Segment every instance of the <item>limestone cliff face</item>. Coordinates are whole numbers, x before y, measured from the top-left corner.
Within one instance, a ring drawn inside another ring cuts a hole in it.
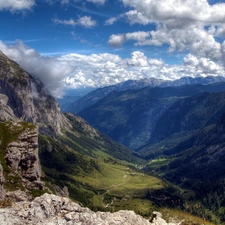
[[[0,106],[0,111],[3,112],[3,117],[2,115],[0,121],[13,120],[21,120],[34,123],[39,127],[40,132],[48,134],[53,136],[59,133],[62,127],[65,122],[65,119],[61,113],[57,102],[48,92],[44,87],[42,83],[34,79],[27,73],[17,64],[9,59],[0,51],[0,93],[1,97]]]

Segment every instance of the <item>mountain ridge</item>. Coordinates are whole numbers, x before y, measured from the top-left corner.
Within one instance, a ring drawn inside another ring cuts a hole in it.
[[[173,87],[186,85],[193,84],[201,84],[206,85],[221,82],[225,82],[225,78],[221,76],[209,76],[205,77],[198,77],[194,78],[190,77],[183,77],[177,80],[171,81],[153,78],[148,78],[137,80],[129,80],[118,84],[105,87],[97,89],[93,91],[82,97],[73,103],[68,104],[68,106],[63,109],[67,112],[72,112],[70,113],[76,114],[85,109],[96,103],[100,100],[105,97],[111,92],[115,91],[120,92],[120,91],[133,90],[141,89],[147,87]]]
[[[178,100],[187,98],[187,97],[205,92],[219,92],[225,90],[225,86],[223,82],[221,83],[215,83],[208,85],[195,84],[191,85],[172,87],[156,87],[154,88],[148,87],[136,90],[129,90],[118,92],[112,92],[95,104],[82,111],[78,114],[89,122],[94,127],[105,133],[118,142],[132,149],[138,149],[148,143],[151,138],[152,132],[154,132],[155,126],[157,122],[166,110],[172,106]]]

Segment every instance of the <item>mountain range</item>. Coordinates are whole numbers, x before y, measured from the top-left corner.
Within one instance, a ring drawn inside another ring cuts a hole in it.
[[[213,76],[201,77],[202,76],[194,78],[190,77],[183,77],[177,80],[169,81],[160,79],[152,78],[148,78],[137,80],[130,80],[118,84],[105,87],[94,90],[80,98],[74,98],[74,102],[72,102],[72,98],[68,103],[66,98],[60,100],[60,104],[63,108],[63,111],[68,112],[70,112],[74,114],[78,113],[84,109],[94,104],[100,100],[105,97],[110,93],[114,91],[120,92],[121,91],[132,90],[136,90],[141,89],[145,87],[174,87],[186,85],[191,84],[201,84],[206,85],[221,82],[225,82],[225,78],[221,76]]]
[[[224,81],[222,77],[192,78],[185,78],[172,82],[150,79],[152,80],[130,81],[116,85],[118,89],[111,88],[108,93],[93,104],[79,112],[79,116],[71,113],[61,113],[59,105],[40,81],[23,70],[19,65],[0,53],[0,187],[0,206],[9,210],[1,209],[3,219],[12,212],[14,216],[10,219],[16,220],[19,225],[30,218],[35,223],[46,220],[51,210],[51,221],[63,221],[64,225],[76,220],[72,217],[80,218],[79,222],[85,217],[88,224],[92,219],[86,218],[84,214],[99,221],[103,218],[110,220],[116,216],[129,215],[129,221],[143,220],[143,224],[158,224],[158,220],[151,216],[155,209],[160,210],[169,218],[173,217],[184,224],[210,224],[205,219],[221,224],[225,221],[225,204],[224,193],[225,189],[224,164],[224,144],[225,122],[224,102],[225,96]],[[72,210],[66,196],[95,211],[105,211],[132,210],[148,219],[148,221],[127,211],[121,211],[117,214],[98,213],[76,206]],[[51,194],[58,194],[63,202],[58,209],[54,204],[60,199]],[[26,205],[35,206],[35,212],[27,210]],[[192,216],[188,213],[202,217],[204,220]],[[104,88],[93,92],[101,93]],[[181,211],[183,216],[178,216]],[[164,220],[161,224],[167,224]],[[21,213],[17,214],[19,208]]]
[[[220,82],[208,85],[197,84],[172,87],[148,87],[136,90],[130,90],[118,92],[112,92],[104,98],[93,105],[85,109],[77,114],[89,122],[92,126],[108,135],[116,141],[132,149],[138,149],[152,141],[152,134],[156,134],[155,129],[159,129],[160,124],[159,124],[166,112],[175,104],[177,104],[188,97],[206,92],[211,93],[216,92],[225,91],[225,82]],[[166,127],[162,126],[162,129],[166,129]],[[183,116],[182,112],[180,116]]]

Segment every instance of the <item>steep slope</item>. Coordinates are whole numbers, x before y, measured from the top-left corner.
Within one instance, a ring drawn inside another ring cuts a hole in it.
[[[34,123],[38,126],[41,133],[46,133],[54,136],[55,135],[60,133],[62,128],[66,123],[64,118],[60,111],[57,101],[51,96],[41,83],[34,79],[27,73],[18,65],[9,59],[0,51],[0,90],[1,98],[0,109],[3,114],[1,121],[9,119],[16,121],[20,120]]]
[[[169,108],[159,120],[156,126],[157,128],[153,136],[155,140],[145,147],[139,153],[146,156],[146,158],[150,159],[148,164],[143,170],[163,176],[168,180],[175,183],[181,187],[189,189],[193,194],[191,200],[194,207],[192,210],[198,215],[203,215],[211,218],[214,213],[220,220],[219,224],[225,223],[225,199],[224,195],[225,187],[225,172],[224,168],[225,158],[225,101],[225,92],[219,93],[205,93],[178,101],[173,106]]]
[[[145,88],[138,90],[129,90],[122,92],[113,92],[92,106],[80,112],[79,115],[89,122],[94,127],[107,134],[114,140],[132,149],[137,149],[146,144],[147,144],[153,132],[157,121],[170,106],[179,100],[194,95],[205,92],[217,92],[225,89],[224,83],[217,83],[210,85],[189,85],[177,87],[153,88]]]
[[[177,102],[167,110],[157,122],[155,129],[152,135],[152,139],[159,141],[175,133],[184,132],[182,131],[188,132],[199,129],[207,125],[210,125],[216,122],[216,121],[225,111],[225,92],[218,93],[209,94],[211,93],[205,93],[182,100]],[[170,124],[168,127],[167,125],[170,120]]]
[[[169,166],[172,171],[168,171],[166,176],[176,178],[175,180],[180,181],[186,179],[203,181],[225,179],[225,170],[224,166],[225,160],[225,139],[224,141],[225,133],[225,114],[223,114],[217,122],[213,125],[204,127],[200,132],[195,135],[195,138],[192,146],[179,154],[176,160],[173,161]]]
[[[157,151],[158,156],[168,155],[172,155],[178,153],[192,145],[193,139],[197,132],[207,126],[214,124],[225,112],[225,92],[220,92],[218,93],[204,93],[177,101],[171,107],[167,109],[157,122],[155,128],[153,132],[150,141],[146,145],[146,146],[139,150],[139,154],[143,155],[147,158],[151,158],[155,156]]]

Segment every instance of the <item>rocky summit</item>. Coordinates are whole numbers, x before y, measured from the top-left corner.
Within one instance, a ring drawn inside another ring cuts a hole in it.
[[[160,213],[155,213],[151,221],[147,220],[131,211],[122,210],[114,213],[106,212],[94,212],[87,208],[82,207],[78,204],[73,202],[67,198],[58,196],[51,194],[45,194],[40,197],[35,198],[32,202],[25,201],[14,203],[11,207],[7,208],[0,208],[0,224],[9,225],[15,225],[34,224],[39,225],[43,224],[48,225],[75,225],[73,224],[80,225],[145,225],[175,225],[175,223],[168,223],[160,217]]]

